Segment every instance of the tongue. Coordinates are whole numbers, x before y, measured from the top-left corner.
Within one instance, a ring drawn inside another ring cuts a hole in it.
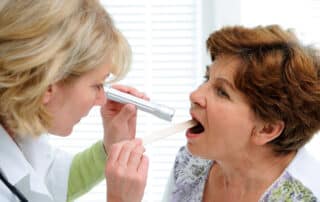
[[[190,129],[190,132],[195,134],[202,133],[204,130],[203,126],[200,124],[199,124],[195,126]]]

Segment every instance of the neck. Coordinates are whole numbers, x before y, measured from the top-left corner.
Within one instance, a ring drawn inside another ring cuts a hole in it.
[[[223,192],[227,194],[233,195],[236,197],[243,197],[247,195],[253,195],[249,193],[256,193],[255,197],[258,197],[257,200],[267,189],[283,172],[292,160],[296,154],[296,151],[289,154],[280,156],[274,154],[270,152],[256,152],[252,155],[253,153],[239,157],[230,161],[216,161],[210,172],[208,183],[212,183],[221,187]]]

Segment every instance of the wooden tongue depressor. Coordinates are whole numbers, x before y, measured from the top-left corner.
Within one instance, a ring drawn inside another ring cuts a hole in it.
[[[193,120],[190,120],[175,124],[167,128],[162,129],[155,131],[148,135],[147,135],[142,138],[144,146],[145,145],[146,145],[154,142],[161,139],[165,138],[170,135],[172,135],[178,132],[180,132],[189,128],[193,127],[197,123]]]

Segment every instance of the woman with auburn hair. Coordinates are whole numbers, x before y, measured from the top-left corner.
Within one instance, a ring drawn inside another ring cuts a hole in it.
[[[142,197],[146,181],[148,162],[143,154],[144,150],[140,140],[130,140],[135,137],[136,119],[136,108],[129,104],[121,104],[106,100],[103,84],[109,75],[113,74],[116,80],[121,79],[127,72],[130,64],[131,52],[128,42],[120,32],[115,27],[109,15],[100,4],[98,0],[5,0],[0,3],[0,156],[0,201],[60,202],[73,200],[90,189],[107,175],[107,183],[108,187],[107,196],[108,201],[130,200],[137,201]],[[98,142],[85,151],[74,156],[51,147],[48,143],[48,133],[60,136],[67,136],[72,132],[74,125],[80,121],[82,117],[86,116],[93,106],[101,106],[101,116],[103,121],[104,133],[103,141]],[[144,94],[132,88],[124,86],[114,86],[118,89],[142,98],[146,98]],[[113,161],[109,162],[109,168],[105,169],[107,153]],[[135,185],[135,193],[123,192]],[[113,150],[111,145],[122,140],[128,140],[117,144]],[[120,165],[129,165],[124,172]]]
[[[164,201],[202,201],[249,202],[290,201],[315,202],[320,200],[320,162],[310,155],[303,146],[320,130],[320,60],[316,50],[302,45],[292,32],[284,30],[276,25],[262,27],[247,28],[239,26],[226,27],[211,34],[207,41],[207,48],[211,56],[212,63],[207,69],[204,83],[190,95],[191,107],[190,112],[191,116],[198,124],[186,131],[187,145],[181,148],[177,155],[164,197]]]

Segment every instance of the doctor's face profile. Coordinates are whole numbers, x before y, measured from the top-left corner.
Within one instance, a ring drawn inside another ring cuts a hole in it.
[[[20,6],[14,1],[8,1],[4,4],[6,9],[2,9],[1,31],[0,49],[5,51],[0,52],[0,60],[5,62],[1,63],[0,74],[1,85],[0,94],[0,122],[12,136],[39,136],[45,133],[55,134],[65,136],[71,133],[74,125],[87,115],[90,109],[96,105],[103,105],[105,101],[102,85],[110,72],[116,81],[124,77],[128,71],[131,61],[131,49],[126,39],[119,30],[115,27],[111,18],[98,1],[92,0],[69,0],[67,1],[25,1],[19,2]],[[22,15],[15,15],[22,12],[29,13],[31,17],[27,18]]]
[[[66,136],[70,134],[75,124],[77,124],[83,117],[87,116],[92,107],[97,106],[102,106],[105,102],[106,99],[104,91],[103,86],[105,79],[109,76],[110,65],[106,63],[100,67],[96,68],[66,83],[60,81],[50,86],[45,94],[43,98],[43,102],[45,106],[49,112],[52,118],[51,126],[49,127],[48,132],[55,135],[62,136]]]

